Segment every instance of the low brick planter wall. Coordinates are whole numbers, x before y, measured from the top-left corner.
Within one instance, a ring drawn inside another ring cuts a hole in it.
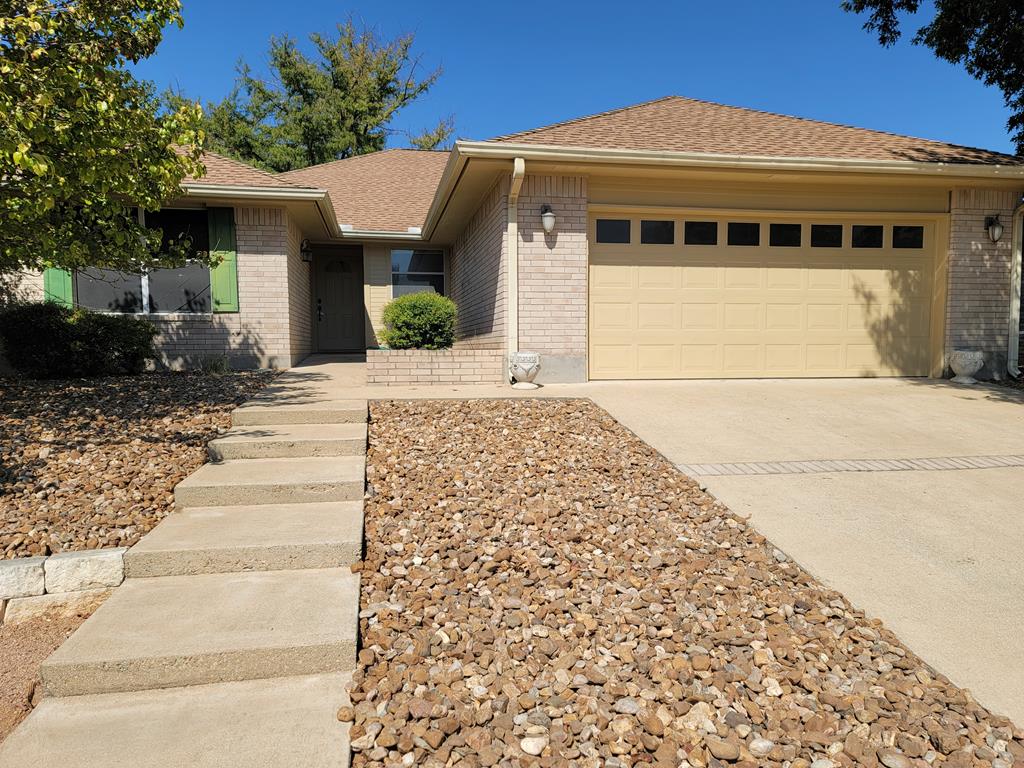
[[[501,350],[481,349],[456,349],[443,350],[367,350],[367,384],[400,386],[409,385],[500,384],[505,382],[505,356]]]
[[[117,586],[124,580],[124,554],[127,548],[115,548],[63,553],[45,557],[27,557],[0,561],[0,622],[17,614],[35,614],[66,599],[90,596]]]

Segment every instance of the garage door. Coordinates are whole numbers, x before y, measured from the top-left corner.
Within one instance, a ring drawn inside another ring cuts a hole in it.
[[[759,220],[746,216],[643,217],[605,214],[590,219],[589,362],[591,379],[657,378],[923,376],[929,373],[930,316],[935,221],[851,219],[840,221],[809,217]]]

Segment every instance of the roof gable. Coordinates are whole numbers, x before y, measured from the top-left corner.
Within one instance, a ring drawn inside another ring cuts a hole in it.
[[[389,149],[283,173],[278,177],[291,183],[316,186],[329,191],[340,224],[363,230],[402,232],[422,226],[449,157],[449,152],[411,149]]]
[[[603,149],[666,151],[782,158],[815,158],[984,164],[1024,164],[1024,159],[1001,153],[901,135],[730,106],[676,96],[669,96],[657,100],[495,138],[497,142]]]

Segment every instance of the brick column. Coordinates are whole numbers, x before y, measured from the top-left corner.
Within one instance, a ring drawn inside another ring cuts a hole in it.
[[[585,177],[526,175],[519,199],[519,350],[539,352],[542,356],[539,382],[579,382],[587,379],[587,304],[588,264],[587,223],[587,186]],[[550,236],[545,233],[541,223],[541,206],[550,204],[556,216],[556,229]]]
[[[953,190],[951,203],[948,288],[945,347],[946,353],[958,348],[979,349],[986,354],[986,365],[980,375],[989,378],[1005,377],[1009,314],[1010,270],[1013,238],[1020,234],[1012,232],[1012,213],[1021,196],[1020,192],[986,189],[965,189]],[[986,217],[998,214],[1006,230],[999,242],[992,244],[984,224]]]

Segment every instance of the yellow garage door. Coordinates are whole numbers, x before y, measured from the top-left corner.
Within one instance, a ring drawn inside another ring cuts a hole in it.
[[[591,379],[928,376],[935,222],[859,219],[786,218],[782,220],[757,220],[747,216],[642,217],[603,213],[590,219],[589,325],[589,366]]]

